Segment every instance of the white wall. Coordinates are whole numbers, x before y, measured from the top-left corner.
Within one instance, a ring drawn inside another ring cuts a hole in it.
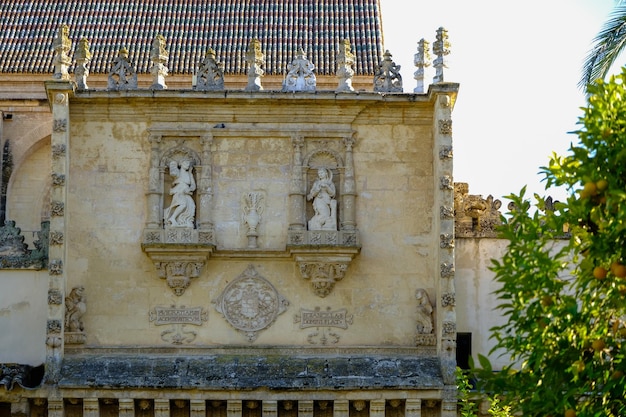
[[[36,366],[45,362],[45,340],[48,302],[47,295],[49,274],[47,270],[42,271],[26,270],[6,270],[0,272],[0,363],[15,363]]]

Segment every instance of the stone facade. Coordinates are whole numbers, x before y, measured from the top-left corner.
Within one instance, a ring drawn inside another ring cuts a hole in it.
[[[8,322],[21,325],[19,332],[41,337],[40,349],[29,353],[2,348],[2,362],[46,364],[42,381],[30,387],[31,369],[19,369],[9,392],[0,395],[0,402],[10,402],[12,414],[78,416],[209,416],[449,416],[456,415],[454,367],[457,325],[454,298],[454,216],[440,216],[443,207],[453,207],[451,114],[459,85],[452,83],[436,83],[424,94],[365,92],[306,91],[188,90],[157,88],[78,88],[59,60],[58,77],[45,83],[50,113],[50,130],[16,167],[33,171],[46,195],[38,207],[32,192],[22,192],[31,199],[30,211],[49,221],[47,264],[29,280],[45,278],[42,298],[29,295],[27,303],[48,306],[40,311],[32,308],[40,328],[24,322],[17,314]],[[8,199],[8,213],[18,213],[18,202]],[[163,87],[165,72],[159,71],[153,82]]]

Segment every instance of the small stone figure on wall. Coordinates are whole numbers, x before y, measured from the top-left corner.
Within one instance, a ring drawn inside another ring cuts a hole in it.
[[[427,292],[423,289],[419,289],[416,291],[417,307],[417,334],[431,334],[433,331],[433,317],[432,319],[433,308],[430,302]]]
[[[66,310],[65,319],[65,332],[82,332],[84,329],[82,317],[86,311],[86,302],[84,294],[84,286],[79,286],[73,288],[65,300],[65,306]]]
[[[190,160],[183,160],[179,165],[177,161],[171,161],[169,166],[170,174],[174,179],[169,193],[172,195],[171,205],[164,210],[165,227],[188,227],[193,228],[195,216],[195,203],[192,196],[197,187],[193,176],[191,164]]]
[[[332,181],[332,173],[329,169],[323,168],[318,168],[318,177],[314,183],[307,197],[309,201],[313,199],[313,208],[315,213],[313,217],[309,220],[308,225],[309,230],[337,230],[337,201],[334,199],[336,192],[335,186]]]

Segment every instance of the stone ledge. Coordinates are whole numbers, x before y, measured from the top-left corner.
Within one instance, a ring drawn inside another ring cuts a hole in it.
[[[433,357],[361,355],[339,356],[326,356],[243,355],[169,356],[155,355],[139,357],[114,355],[80,355],[75,357],[65,356],[58,388],[74,389],[86,387],[95,388],[160,388],[226,390],[252,390],[262,388],[273,390],[311,390],[396,389],[440,389],[444,387],[439,358]]]

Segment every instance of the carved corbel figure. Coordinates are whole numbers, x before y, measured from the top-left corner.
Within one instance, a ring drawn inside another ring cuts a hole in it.
[[[301,274],[304,279],[309,279],[316,295],[320,297],[325,297],[331,292],[334,287],[336,282],[344,278],[348,265],[348,262],[328,262],[320,261],[316,262],[298,262]]]

